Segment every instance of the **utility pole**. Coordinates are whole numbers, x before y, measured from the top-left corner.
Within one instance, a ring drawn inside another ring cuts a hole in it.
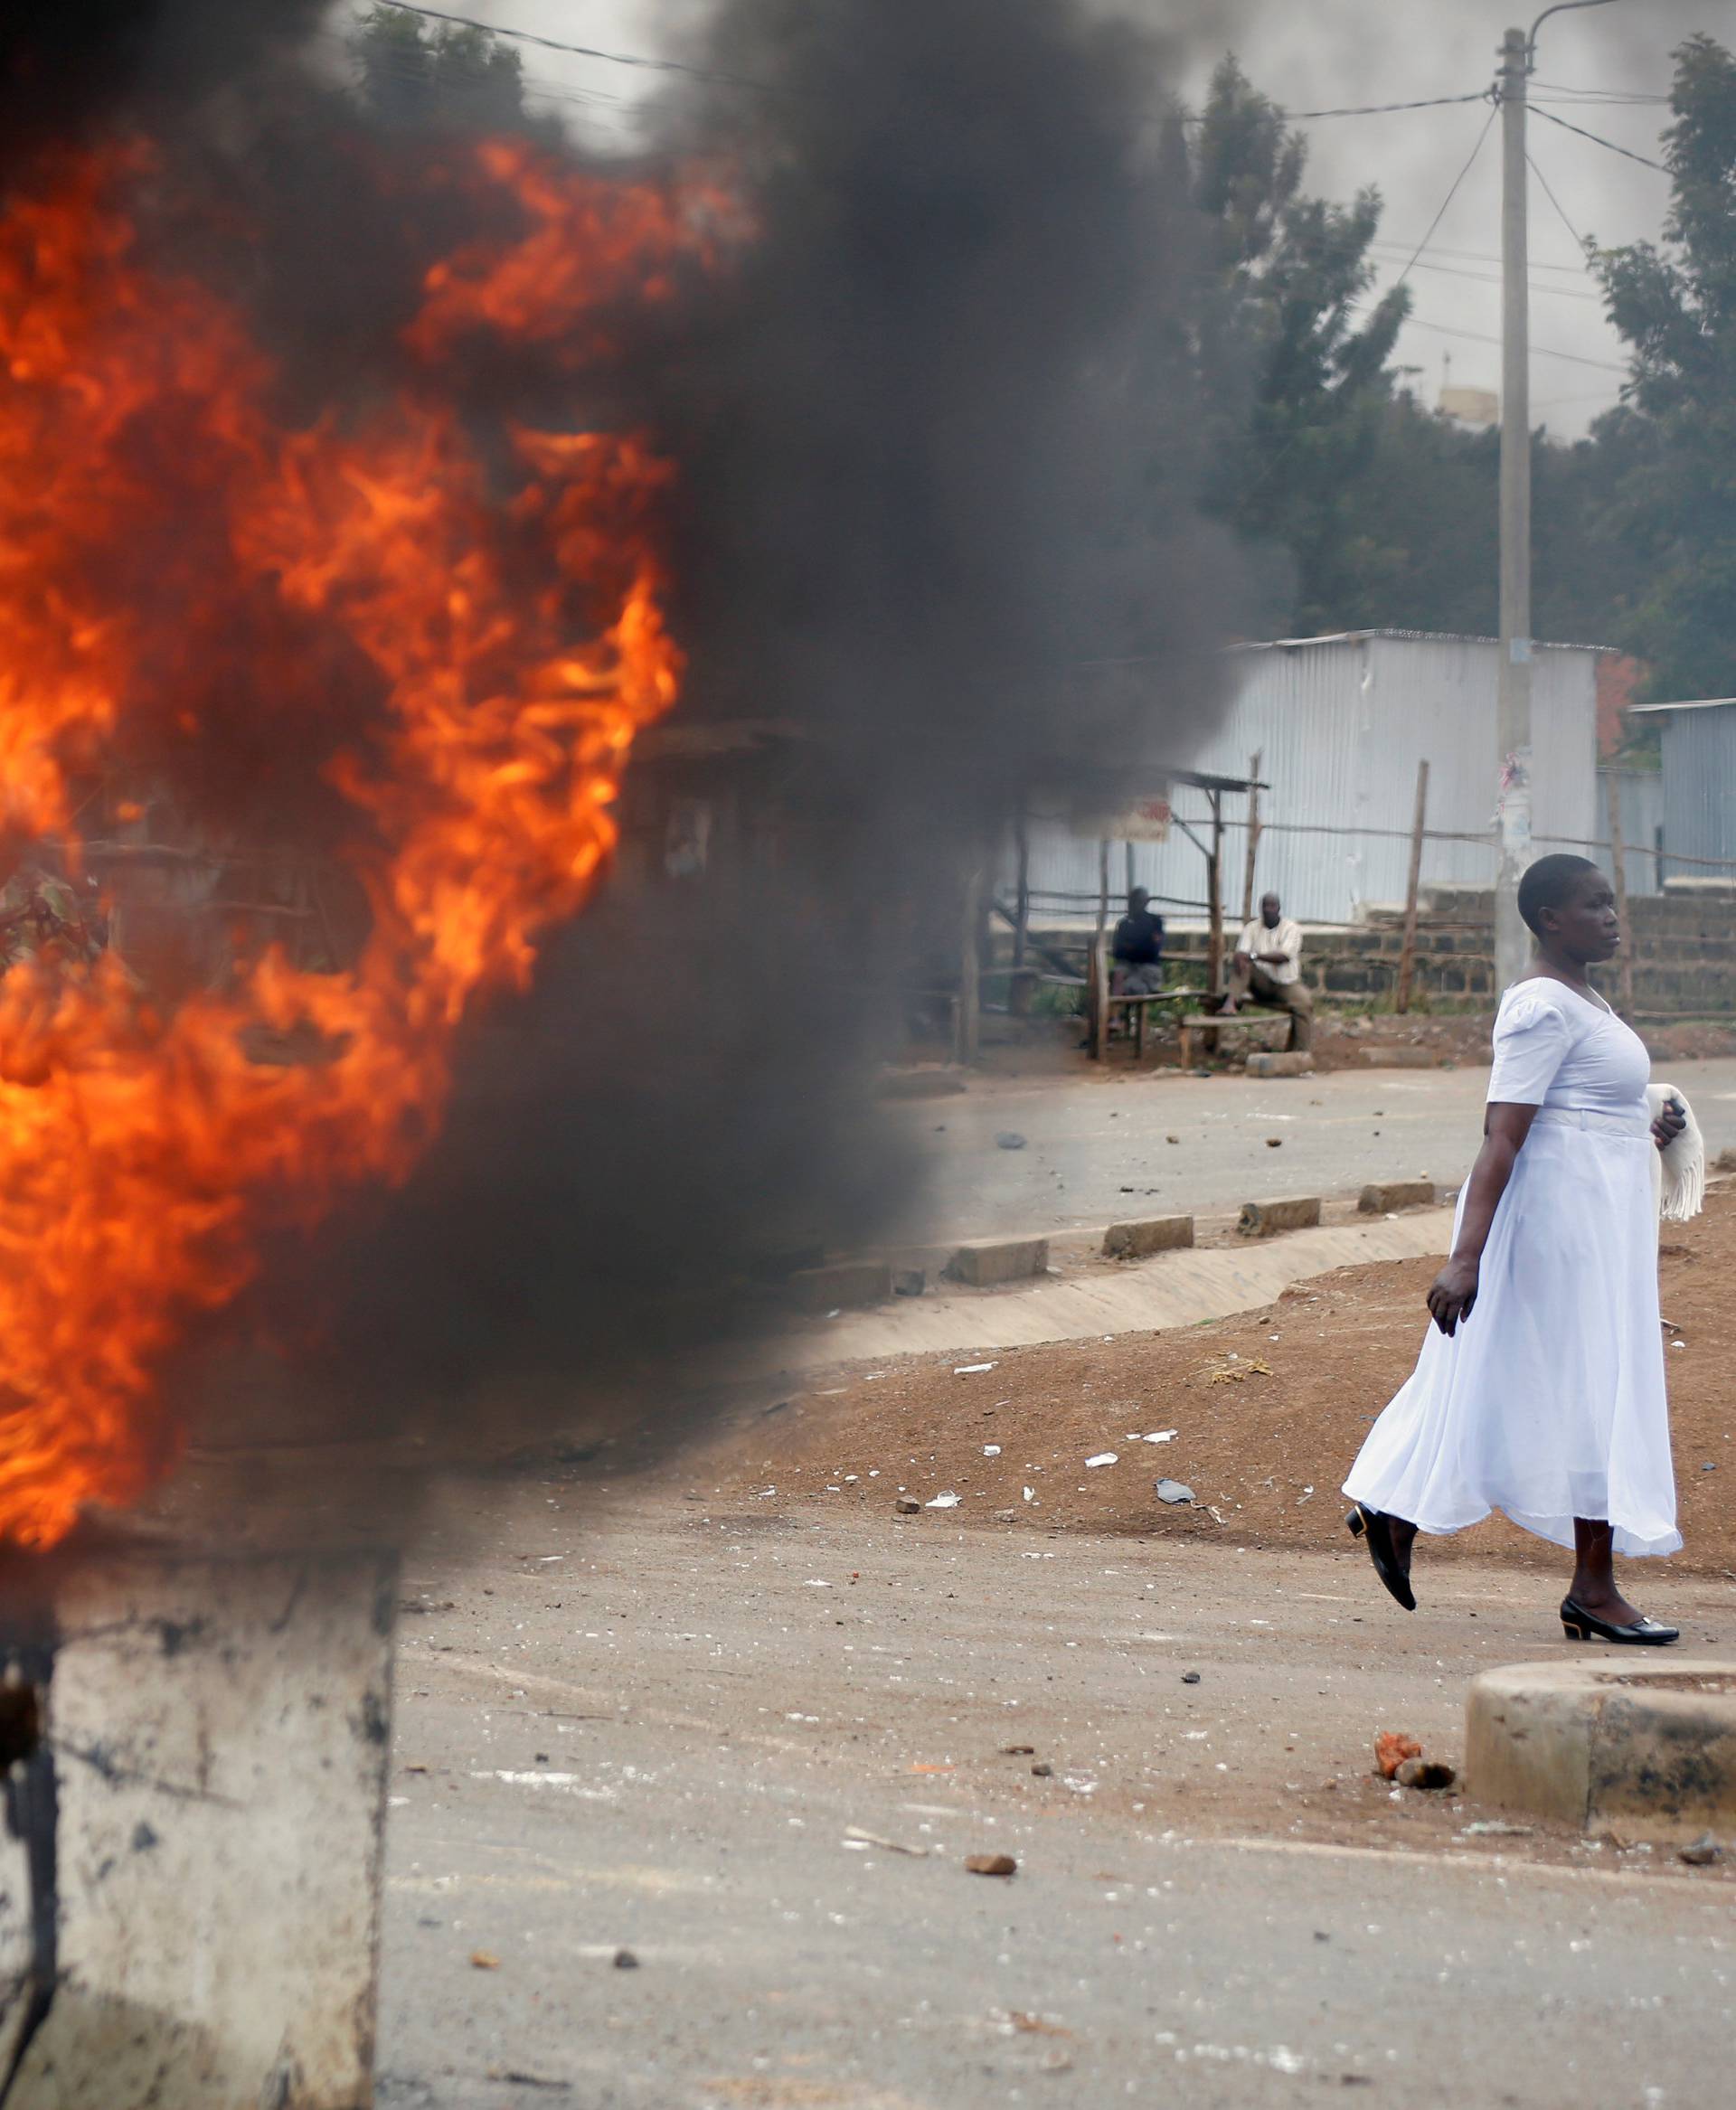
[[[1556,0],[1538,15],[1528,32],[1514,26],[1505,32],[1496,87],[1503,119],[1503,371],[1499,497],[1500,633],[1497,706],[1497,866],[1495,882],[1495,969],[1498,990],[1520,977],[1529,953],[1529,937],[1517,911],[1517,885],[1532,850],[1532,721],[1531,467],[1526,123],[1528,84],[1540,27],[1552,14],[1609,5],[1613,0]]]
[[[1517,909],[1517,885],[1530,857],[1532,829],[1531,443],[1529,412],[1529,372],[1526,109],[1531,38],[1516,26],[1505,33],[1499,85],[1503,126],[1503,378],[1499,488],[1500,638],[1497,699],[1497,803],[1498,861],[1495,892],[1496,984],[1502,989],[1522,975],[1530,946]]]

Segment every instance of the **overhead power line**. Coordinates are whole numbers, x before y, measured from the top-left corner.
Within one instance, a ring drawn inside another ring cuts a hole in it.
[[[1589,257],[1590,243],[1579,232],[1533,156],[1527,148],[1526,158],[1527,164],[1561,221],[1581,252],[1588,273],[1591,270]]]
[[[1492,104],[1488,115],[1467,158],[1454,180],[1421,240],[1396,280],[1395,286],[1401,286],[1414,266],[1424,252],[1479,154],[1497,114],[1496,106]]]
[[[478,30],[489,35],[505,37],[549,50],[578,55],[630,68],[679,75],[763,92],[771,92],[765,83],[670,60],[620,52],[561,41],[401,0],[379,0],[379,4],[420,17]]]
[[[1607,139],[1581,127],[1572,124],[1548,109],[1533,103],[1528,106],[1540,117],[1629,160],[1666,174],[1671,173],[1665,165]]]
[[[1533,355],[1550,358],[1627,376],[1628,367],[1617,363],[1533,344],[1530,348]],[[1407,319],[1410,325],[1442,334],[1489,344],[1500,345],[1503,341],[1498,335],[1439,324],[1413,315]]]

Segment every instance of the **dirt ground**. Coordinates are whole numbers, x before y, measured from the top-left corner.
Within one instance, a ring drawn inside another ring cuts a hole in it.
[[[747,1404],[679,1465],[683,1480],[751,1504],[774,1498],[778,1511],[889,1511],[901,1493],[925,1504],[909,1529],[936,1521],[1195,1540],[1259,1548],[1336,1550],[1344,1542],[1339,1484],[1370,1423],[1410,1371],[1424,1329],[1423,1295],[1438,1264],[1428,1260],[1347,1268],[1297,1285],[1269,1308],[1185,1330],[846,1367],[813,1380],[813,1389]],[[1663,1313],[1674,1325],[1667,1358],[1684,1550],[1675,1565],[1692,1573],[1736,1575],[1736,1377],[1728,1351],[1729,1286],[1736,1256],[1736,1182],[1714,1186],[1706,1212],[1689,1226],[1667,1226],[1660,1254]],[[1468,1557],[1559,1567],[1560,1553],[1497,1519],[1478,1531],[1426,1543],[1417,1565]],[[1167,1505],[1154,1492],[1164,1476],[1193,1488],[1193,1503]],[[959,1499],[933,1515],[925,1505],[945,1493]]]
[[[1424,1048],[1443,1066],[1488,1063],[1494,1011],[1434,1015],[1342,1013],[1326,1009],[1316,1014],[1313,1050],[1316,1069],[1323,1072],[1365,1068],[1370,1049]],[[989,1079],[1090,1075],[1109,1079],[1125,1073],[1132,1065],[1131,1048],[1118,1037],[1106,1064],[1093,1062],[1080,1046],[1081,1022],[1071,1018],[1025,1021],[986,1020],[978,1069]],[[1656,1062],[1736,1055],[1736,1026],[1713,1021],[1642,1023],[1643,1037]],[[1141,1068],[1175,1069],[1180,1064],[1179,1037],[1172,1022],[1153,1022]],[[944,1062],[948,1050],[938,1043],[919,1051],[925,1063]],[[1238,1068],[1241,1060],[1227,1058],[1221,1067]]]

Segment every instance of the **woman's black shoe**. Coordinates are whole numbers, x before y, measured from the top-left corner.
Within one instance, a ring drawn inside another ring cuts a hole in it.
[[[1358,1503],[1346,1516],[1345,1522],[1354,1537],[1365,1538],[1370,1556],[1382,1582],[1391,1595],[1405,1610],[1415,1611],[1416,1604],[1405,1567],[1401,1563],[1392,1544],[1390,1529],[1391,1520],[1383,1513]]]
[[[1583,1609],[1571,1597],[1562,1600],[1561,1614],[1565,1637],[1571,1640],[1600,1640],[1613,1644],[1645,1646],[1664,1646],[1679,1640],[1679,1629],[1646,1617],[1628,1625],[1611,1624]]]

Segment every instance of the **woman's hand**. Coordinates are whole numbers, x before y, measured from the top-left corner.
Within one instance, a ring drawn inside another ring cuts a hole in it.
[[[1477,1297],[1479,1283],[1479,1264],[1477,1259],[1453,1258],[1443,1267],[1428,1292],[1427,1302],[1435,1323],[1447,1336],[1453,1336],[1459,1323],[1468,1318]]]
[[[1651,1124],[1651,1133],[1659,1150],[1664,1150],[1686,1129],[1686,1116],[1678,1101],[1673,1097],[1665,1100],[1658,1116]]]

